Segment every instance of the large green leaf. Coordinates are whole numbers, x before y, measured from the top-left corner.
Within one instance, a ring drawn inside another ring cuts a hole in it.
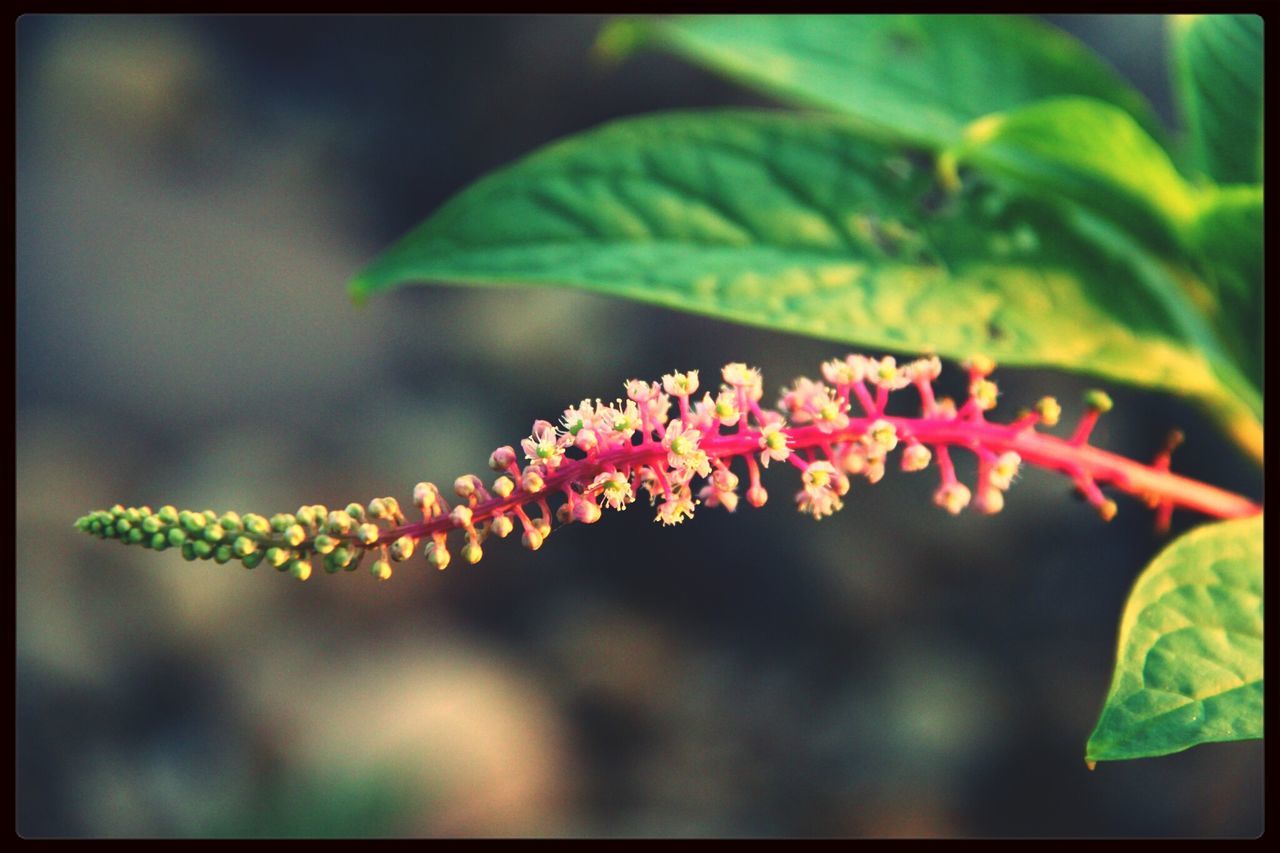
[[[542,150],[470,187],[362,272],[350,287],[357,299],[407,281],[573,286],[761,326],[887,349],[935,351],[956,358],[980,350],[1011,364],[1050,365],[1229,403],[1210,357],[1213,338],[1162,266],[1122,231],[1076,207],[1052,205],[969,182],[960,194],[939,205],[932,172],[861,136],[857,127],[838,116],[726,112],[664,115],[621,121]],[[1261,433],[1251,413],[1237,405],[1214,407]]]
[[[1067,34],[1030,19],[1016,16],[953,15],[710,15],[668,18],[625,18],[611,24],[602,34],[598,48],[607,55],[623,55],[642,44],[666,50],[768,93],[802,105],[836,110],[852,115],[889,137],[933,148],[954,142],[969,122],[984,115],[1052,95],[1074,94],[1094,97],[1115,104],[1140,120],[1153,133],[1160,134],[1160,125],[1146,101],[1097,56]]]
[[[957,161],[976,167],[988,176],[1013,183],[1025,191],[1080,204],[1141,240],[1168,265],[1191,305],[1205,316],[1216,332],[1220,348],[1257,391],[1261,388],[1262,194],[1261,186],[1194,187],[1182,178],[1167,155],[1127,113],[1097,100],[1071,97],[1050,99],[978,119],[966,130],[962,142],[943,153],[944,169]]]
[[[1166,153],[1126,111],[1090,98],[1066,97],[1049,99],[980,118],[966,127],[961,142],[949,149],[947,156],[1000,176],[1017,180],[1031,190],[1076,201],[1111,219],[1164,252],[1174,251],[1183,241],[1182,235],[1199,212],[1202,194],[1183,179]]]
[[[1261,389],[1264,352],[1264,208],[1262,187],[1243,185],[1207,190],[1196,217],[1186,229],[1187,243],[1195,258],[1200,277],[1212,290],[1212,304],[1206,307],[1222,339],[1254,387]]]
[[[1198,168],[1218,183],[1258,183],[1263,171],[1263,19],[1257,15],[1174,15],[1171,22],[1176,96],[1188,126],[1193,156]]]
[[[1099,721],[1087,744],[1086,757],[1089,762],[1155,756],[1178,752],[1200,743],[1261,738],[1263,734],[1263,517],[1256,517],[1202,526],[1174,541],[1145,569],[1132,590],[1121,621],[1116,668],[1111,687]]]

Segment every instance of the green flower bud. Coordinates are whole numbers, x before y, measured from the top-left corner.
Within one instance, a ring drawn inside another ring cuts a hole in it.
[[[111,507],[110,512],[114,518],[120,518],[124,516],[125,512],[125,507],[118,503]]]
[[[179,520],[179,514],[175,507],[171,505],[166,505],[161,507],[157,514],[160,521],[168,525],[176,524]]]
[[[379,559],[372,565],[371,569],[372,575],[380,580],[388,580],[392,574],[392,567],[389,561],[383,559]]]
[[[429,564],[440,570],[446,569],[451,560],[451,556],[447,548],[439,547],[436,542],[431,542],[425,550],[426,556]]]
[[[140,526],[143,531],[148,534],[159,533],[163,525],[159,518],[155,516],[150,516],[143,519]]]
[[[265,555],[260,551],[257,551],[244,555],[241,560],[243,566],[247,569],[255,569],[263,560]]]
[[[182,528],[191,533],[198,533],[202,531],[206,525],[204,517],[191,512],[184,510],[179,515],[178,521]]]
[[[311,528],[315,526],[315,520],[313,508],[310,506],[303,506],[297,511],[296,516],[300,524],[307,528]]]
[[[247,532],[261,536],[265,536],[271,532],[271,528],[267,519],[260,515],[254,514],[248,514],[243,517],[243,524],[244,528]]]
[[[408,536],[402,536],[393,542],[389,550],[392,559],[398,562],[408,559],[412,554],[415,547],[415,543],[414,539]]]
[[[323,555],[329,555],[337,546],[337,540],[326,534],[323,533],[316,536],[313,542],[313,547],[316,552]]]
[[[120,534],[126,534],[134,527],[128,519],[129,518],[120,518],[115,524],[116,531]]]
[[[230,533],[237,533],[243,529],[243,523],[241,518],[238,513],[228,511],[221,516],[219,523],[224,530]]]
[[[204,530],[203,536],[208,541],[215,544],[221,541],[225,535],[225,531],[220,523],[214,522],[208,525]]]
[[[265,557],[267,562],[278,569],[282,569],[289,560],[291,556],[291,552],[286,549],[278,547],[272,547],[266,550]]]
[[[207,541],[202,539],[194,542],[193,546],[196,556],[201,559],[208,559],[213,553],[214,546]]]
[[[359,521],[363,521],[365,517],[365,511],[362,505],[355,503],[350,503],[346,508],[346,513],[353,519]]]
[[[379,528],[375,525],[370,523],[365,523],[360,525],[356,532],[356,538],[362,543],[366,545],[371,545],[376,542],[380,534]]]
[[[462,547],[460,553],[463,559],[470,564],[474,564],[480,561],[483,554],[481,547],[478,543],[469,541]]]
[[[328,527],[331,534],[347,535],[353,528],[355,523],[350,513],[343,510],[337,510],[330,513],[328,521]]]
[[[193,561],[197,559],[197,555],[194,546],[193,542],[188,541],[183,543],[181,546],[181,553],[184,559],[188,561]]]
[[[288,566],[289,573],[298,580],[305,581],[312,575],[312,565],[308,560],[296,559],[290,562]]]
[[[332,557],[337,565],[342,568],[348,567],[351,563],[353,559],[353,552],[350,547],[343,545],[335,549],[330,556]]]
[[[233,543],[233,548],[234,554],[238,557],[243,558],[257,552],[258,546],[254,540],[246,536],[238,536]]]
[[[166,550],[170,544],[163,533],[156,533],[151,536],[150,541],[152,549],[159,551]]]
[[[1102,391],[1097,389],[1091,389],[1084,394],[1084,402],[1087,407],[1102,413],[1108,412],[1113,408],[1113,403],[1109,395]]]
[[[390,514],[383,500],[379,498],[373,498],[368,505],[368,516],[375,519],[383,519],[390,518]]]
[[[181,546],[187,539],[186,533],[181,529],[177,527],[173,527],[168,530],[167,535],[168,543],[176,547]]]
[[[213,557],[216,563],[220,564],[224,564],[230,561],[233,555],[231,545],[221,544],[215,547]]]
[[[291,514],[279,513],[271,517],[270,522],[271,530],[278,533],[282,533],[290,526],[297,521]]]
[[[340,571],[341,567],[335,559],[333,554],[331,553],[323,556],[322,565],[325,571],[331,574]]]
[[[290,545],[296,547],[302,544],[307,538],[306,532],[301,525],[295,524],[290,526],[283,532],[285,541]]]
[[[135,527],[129,531],[127,541],[130,544],[138,544],[144,541],[144,539],[151,538],[139,527]],[[152,534],[156,536],[160,534]]]

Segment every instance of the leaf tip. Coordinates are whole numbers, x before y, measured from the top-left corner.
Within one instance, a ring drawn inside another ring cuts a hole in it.
[[[366,302],[371,289],[363,275],[354,278],[348,282],[347,289],[348,296],[354,306],[358,308],[362,307]]]
[[[624,17],[610,22],[602,29],[591,49],[591,55],[596,60],[609,63],[616,63],[624,59],[636,49],[643,39],[642,28],[634,21]]]

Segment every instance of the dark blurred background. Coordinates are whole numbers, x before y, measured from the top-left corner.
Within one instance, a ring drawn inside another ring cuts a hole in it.
[[[664,55],[640,55],[615,68],[594,62],[590,48],[604,17],[154,17],[24,16],[17,21],[17,831],[26,836],[382,835],[799,836],[1240,836],[1262,831],[1263,753],[1259,742],[1203,746],[1173,757],[1084,767],[1083,748],[1109,683],[1117,622],[1130,582],[1160,547],[1147,510],[1129,500],[1111,525],[1071,499],[1064,481],[1034,470],[1021,478],[1000,516],[952,518],[930,505],[934,475],[889,474],[877,487],[855,486],[843,513],[816,525],[777,499],[761,510],[701,511],[691,524],[664,530],[641,508],[553,536],[538,554],[501,542],[477,565],[434,572],[418,557],[381,585],[364,572],[295,581],[264,568],[253,572],[95,541],[71,529],[76,515],[114,502],[271,512],[407,493],[419,479],[448,482],[579,398],[618,395],[623,379],[746,360],[763,368],[770,391],[848,348],[560,290],[410,288],[354,309],[343,284],[361,265],[475,178],[550,141],[612,119],[666,108],[774,104]],[[1113,387],[1118,409],[1102,421],[1098,443],[1145,459],[1174,425],[1189,435],[1174,464],[1186,473],[1259,496],[1262,476],[1196,411],[1169,397]],[[1172,121],[1162,18],[1069,15],[1052,19],[1101,51]],[[999,376],[1010,410],[1052,392],[1076,415],[1083,379],[1012,369]],[[766,480],[783,497],[795,486],[783,471]]]

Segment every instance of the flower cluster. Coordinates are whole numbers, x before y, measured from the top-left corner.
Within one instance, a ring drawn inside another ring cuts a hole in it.
[[[396,498],[385,497],[335,510],[316,504],[273,517],[118,506],[86,515],[75,523],[84,532],[156,550],[177,549],[189,560],[238,561],[248,569],[266,562],[305,581],[317,559],[327,572],[357,569],[370,554],[375,577],[389,579],[393,565],[421,552],[428,564],[443,570],[453,561],[450,540],[463,562],[478,563],[489,537],[506,538],[519,529],[522,545],[537,551],[557,524],[595,523],[606,510],[621,511],[644,496],[661,524],[674,526],[692,517],[699,505],[736,511],[742,485],[747,504],[761,508],[769,498],[760,473],[772,463],[787,463],[798,470],[800,487],[793,497],[799,510],[820,520],[842,509],[855,477],[874,484],[883,477],[891,453],[899,453],[901,471],[920,472],[936,464],[939,481],[932,500],[952,515],[970,508],[987,515],[1002,510],[1006,493],[1026,463],[1064,474],[1106,520],[1114,516],[1117,505],[1100,491],[1103,484],[1140,496],[1157,511],[1158,524],[1166,527],[1174,505],[1226,518],[1261,511],[1252,501],[1168,472],[1172,440],[1150,466],[1094,448],[1087,442],[1100,415],[1112,406],[1101,391],[1087,394],[1085,411],[1069,439],[1039,430],[1057,425],[1062,407],[1049,396],[1008,424],[986,420],[999,395],[990,358],[968,359],[968,397],[961,403],[935,396],[933,383],[941,373],[941,360],[931,356],[899,365],[893,357],[850,356],[822,364],[822,382],[802,377],[782,391],[776,409],[765,409],[761,372],[740,362],[724,366],[717,387],[704,389],[697,371],[669,373],[658,382],[631,380],[624,384],[625,396],[611,403],[587,399],[564,410],[558,424],[538,419],[519,447],[499,446],[488,459],[494,480],[467,473],[452,482],[452,501],[434,483],[418,483],[411,500],[420,520],[409,521]],[[954,448],[976,455],[978,472],[972,488],[959,480],[950,456]],[[891,416],[886,409],[892,394],[911,388],[920,408],[916,417]]]

